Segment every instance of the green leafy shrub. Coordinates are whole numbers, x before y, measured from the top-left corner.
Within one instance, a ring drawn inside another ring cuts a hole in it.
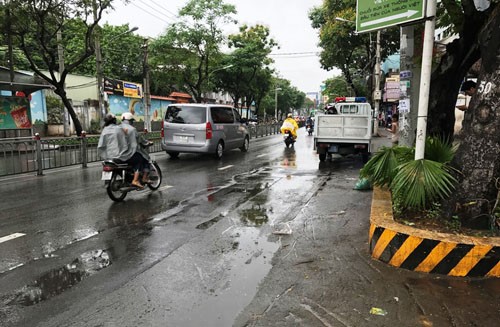
[[[360,177],[369,179],[371,185],[378,186],[389,186],[394,178],[396,173],[397,167],[403,163],[410,161],[413,156],[414,151],[410,148],[401,146],[397,146],[393,147],[383,147],[373,155],[371,159],[365,164],[360,173]]]
[[[387,147],[382,147],[365,165],[360,172],[360,177],[369,179],[371,184],[375,186],[388,186],[392,193],[393,203],[397,204],[399,212],[405,209],[425,210],[433,203],[449,196],[457,182],[452,175],[453,168],[448,164],[453,158],[455,150],[450,143],[438,138],[427,138],[426,143],[426,150],[425,159],[419,160],[413,160],[415,149],[403,146]]]
[[[397,172],[390,186],[392,192],[400,196],[403,206],[410,208],[421,209],[427,208],[428,204],[448,196],[454,188],[456,180],[451,174],[451,169],[445,164],[425,159],[420,160],[416,160],[405,163],[397,167]]]
[[[62,102],[59,98],[51,96],[47,96],[46,98],[47,114],[47,120],[48,124],[63,124],[63,120],[64,106]]]
[[[100,133],[100,125],[99,121],[91,120],[89,131],[86,132],[92,134],[96,134]]]
[[[451,143],[447,140],[443,139],[439,137],[430,137],[426,139],[425,150],[425,158],[434,161],[447,164],[452,160],[456,151],[456,146],[451,145]]]

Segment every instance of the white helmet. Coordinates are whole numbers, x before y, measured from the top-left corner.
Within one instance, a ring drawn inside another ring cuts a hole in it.
[[[122,120],[135,120],[134,116],[129,112],[126,112],[122,114],[121,119]]]

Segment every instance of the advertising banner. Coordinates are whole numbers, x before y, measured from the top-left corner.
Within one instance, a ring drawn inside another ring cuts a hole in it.
[[[123,82],[123,84],[124,96],[128,97],[137,98],[142,98],[142,85],[140,84],[133,83],[127,82]]]
[[[0,96],[0,129],[28,129],[32,127],[31,118],[31,113],[29,99],[24,97]]]
[[[123,82],[119,80],[112,79],[104,77],[104,92],[112,93],[112,94],[124,96]]]
[[[113,79],[104,77],[104,92],[111,93],[117,95],[128,97],[137,98],[143,98],[142,89],[142,84],[138,84],[136,83]]]

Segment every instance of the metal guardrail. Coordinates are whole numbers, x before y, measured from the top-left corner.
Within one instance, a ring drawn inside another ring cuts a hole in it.
[[[3,176],[34,172],[38,175],[43,175],[43,170],[58,168],[75,165],[81,165],[85,168],[88,163],[102,161],[97,152],[97,147],[99,136],[94,135],[88,136],[83,133],[81,137],[40,138],[37,134],[34,138],[29,137],[5,139],[0,139],[0,177]],[[276,124],[268,124],[264,125],[249,125],[248,127],[251,138],[257,138],[278,133],[280,125]],[[148,148],[149,153],[162,152],[160,132],[149,132],[146,138],[153,142],[152,146]]]

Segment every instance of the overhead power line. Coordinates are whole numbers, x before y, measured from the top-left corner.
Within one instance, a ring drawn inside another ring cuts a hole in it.
[[[168,13],[168,15],[172,17],[172,18],[179,19],[179,17],[174,13],[168,9],[164,7],[160,4],[154,0],[148,0],[159,8],[163,10]],[[152,5],[151,7],[153,7]]]
[[[131,2],[131,6],[132,5],[137,8],[150,15],[151,16],[156,18],[161,21],[165,23],[170,24],[170,22],[155,14],[151,12],[140,6],[139,6],[133,2]]]

